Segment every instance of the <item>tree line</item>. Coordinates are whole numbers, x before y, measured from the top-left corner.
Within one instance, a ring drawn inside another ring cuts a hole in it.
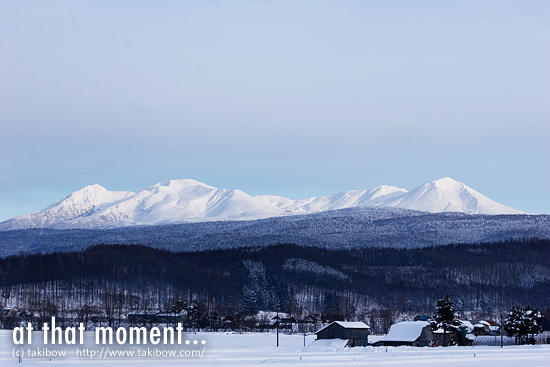
[[[412,249],[372,248],[337,250],[282,244],[265,247],[189,252],[172,252],[139,245],[98,245],[76,252],[9,256],[0,260],[1,307],[7,308],[3,320],[11,308],[25,311],[38,322],[52,315],[72,315],[71,319],[100,320],[114,326],[125,321],[129,312],[186,311],[188,328],[252,327],[263,323],[250,317],[263,310],[285,312],[300,319],[312,314],[320,321],[343,320],[365,320],[375,331],[384,332],[399,314],[430,313],[443,291],[452,295],[457,313],[490,316],[522,304],[529,304],[542,310],[550,308],[550,240],[526,239],[482,244],[462,244]]]

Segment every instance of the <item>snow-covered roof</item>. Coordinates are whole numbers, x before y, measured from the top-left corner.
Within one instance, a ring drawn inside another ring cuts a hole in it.
[[[425,321],[403,321],[395,324],[391,326],[388,334],[380,341],[391,341],[408,342],[412,342],[419,338],[421,334],[424,327],[429,325],[429,323]]]
[[[370,329],[370,326],[369,326],[363,322],[349,322],[339,321],[335,321],[330,324],[322,328],[316,332],[316,334],[334,324],[337,324],[345,328],[350,329]]]
[[[385,334],[381,334],[383,335],[370,335],[368,336],[368,340],[369,344],[373,344],[381,340],[385,337]]]
[[[467,327],[469,333],[473,331],[474,330],[474,326],[470,321],[466,320],[461,320],[461,326]]]
[[[370,328],[370,326],[369,326],[363,322],[350,322],[338,321],[333,322],[336,323],[346,328]]]

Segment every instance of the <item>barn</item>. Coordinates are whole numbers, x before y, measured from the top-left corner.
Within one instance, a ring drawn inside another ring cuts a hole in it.
[[[429,322],[423,321],[404,321],[392,325],[387,335],[376,343],[375,346],[401,346],[405,345],[412,346],[420,346],[418,347],[427,346],[433,344],[434,336],[431,330]]]
[[[314,333],[317,335],[317,339],[343,339],[348,340],[348,346],[367,346],[368,342],[369,326],[363,322],[353,322],[335,321]]]

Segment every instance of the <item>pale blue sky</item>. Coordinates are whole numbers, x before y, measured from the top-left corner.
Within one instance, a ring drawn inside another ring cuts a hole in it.
[[[550,214],[550,2],[542,1],[70,1],[0,1],[0,221],[45,207],[69,193],[96,182],[111,190],[139,190],[168,179],[193,178],[217,187],[241,189],[252,195],[269,194],[301,198],[388,184],[411,189],[423,183],[449,175],[496,201],[529,212]]]

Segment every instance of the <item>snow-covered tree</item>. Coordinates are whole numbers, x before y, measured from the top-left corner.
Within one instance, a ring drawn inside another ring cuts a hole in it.
[[[515,336],[519,344],[535,344],[535,336],[541,332],[542,332],[543,328],[541,324],[542,316],[537,309],[531,309],[528,305],[523,309],[515,307],[510,311],[505,321],[504,329],[508,336]]]
[[[456,317],[454,312],[453,303],[452,299],[447,294],[446,297],[437,301],[437,306],[436,313],[433,318],[435,319],[431,324],[431,329],[436,330],[443,329],[444,333],[444,346],[446,346],[447,332],[450,331],[458,331],[461,323]]]
[[[265,309],[268,305],[269,299],[269,294],[267,289],[268,285],[264,265],[260,262],[249,260],[242,261],[248,271],[248,284],[243,287],[243,292],[246,310],[250,313],[254,314],[261,310]]]

